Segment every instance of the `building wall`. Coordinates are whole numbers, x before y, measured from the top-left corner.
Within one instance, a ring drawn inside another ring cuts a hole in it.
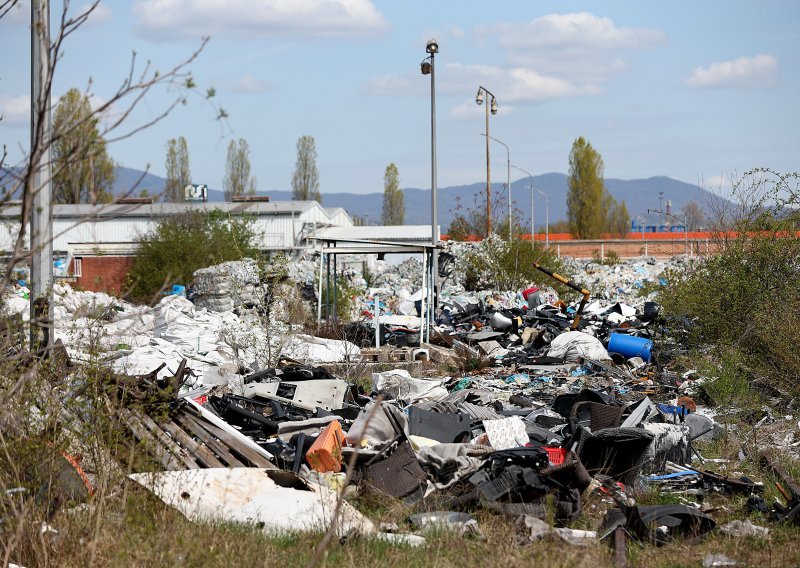
[[[80,263],[80,276],[75,277],[71,285],[77,289],[104,292],[113,295],[120,295],[124,290],[124,283],[125,277],[133,262],[133,258],[129,256],[85,256],[83,257],[74,257],[70,263],[69,274],[75,274],[78,268],[77,264]]]

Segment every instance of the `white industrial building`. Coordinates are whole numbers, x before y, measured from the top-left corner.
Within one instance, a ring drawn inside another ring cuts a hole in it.
[[[151,230],[158,221],[191,210],[215,210],[252,220],[256,239],[255,246],[264,251],[297,250],[315,246],[310,237],[318,228],[335,226],[352,227],[354,222],[343,208],[326,208],[315,201],[282,201],[278,202],[168,203],[119,203],[99,205],[77,204],[62,204],[53,206],[53,248],[55,256],[64,259],[70,276],[83,288],[117,291],[138,241]],[[6,254],[11,252],[20,226],[21,206],[17,204],[0,208],[0,249]]]
[[[341,208],[325,208],[315,201],[289,201],[285,202],[222,203],[119,203],[103,205],[73,204],[54,205],[53,212],[54,251],[74,254],[95,251],[103,253],[123,253],[132,251],[136,243],[161,219],[192,210],[214,210],[251,219],[257,236],[256,246],[265,251],[304,248],[309,245],[306,237],[318,227],[339,226],[353,226],[352,218]],[[0,209],[0,221],[4,227],[0,235],[0,249],[10,251],[19,228],[20,205]]]

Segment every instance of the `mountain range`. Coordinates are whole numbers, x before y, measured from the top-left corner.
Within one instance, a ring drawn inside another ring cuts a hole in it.
[[[701,187],[664,176],[657,176],[644,179],[625,180],[610,178],[604,180],[608,190],[619,202],[624,200],[631,218],[639,217],[647,224],[657,223],[658,214],[647,214],[648,209],[659,210],[669,199],[673,213],[678,215],[685,204],[693,200],[703,207],[718,197]],[[567,218],[566,198],[569,178],[563,173],[547,173],[533,177],[534,189],[547,195],[547,201],[539,192],[535,193],[535,221],[538,228],[545,223],[547,214],[545,201],[549,202],[549,221],[553,223]],[[440,226],[444,232],[457,212],[475,207],[476,198],[485,194],[486,184],[480,181],[472,184],[438,188]],[[382,192],[361,194],[351,193],[326,193],[322,188],[323,205],[327,207],[339,207],[372,223],[380,222],[383,196]],[[146,188],[151,195],[162,193],[166,180],[156,175],[125,167],[117,167],[114,194],[121,195],[136,187],[132,194],[138,194],[141,188]],[[430,189],[404,188],[406,224],[430,224]],[[513,208],[529,223],[531,207],[530,178],[524,177],[511,182]],[[273,201],[291,200],[291,190],[272,190],[261,194],[268,194]],[[493,204],[498,195],[506,195],[506,183],[492,183]],[[220,202],[224,200],[222,191],[209,188],[208,195],[209,202]],[[505,211],[507,207],[505,197],[500,207]],[[661,193],[663,202],[658,199]]]
[[[625,201],[631,218],[640,218],[644,224],[657,224],[658,214],[647,214],[648,209],[657,210],[669,200],[674,213],[678,215],[685,204],[694,199],[703,209],[720,197],[700,187],[664,176],[657,176],[644,179],[625,180],[610,178],[604,180],[608,191],[619,201]],[[566,198],[569,178],[563,173],[547,173],[533,177],[535,204],[535,221],[538,229],[543,227],[548,211],[545,203],[549,202],[549,221],[553,223],[567,218]],[[480,181],[467,185],[440,187],[438,191],[439,203],[439,224],[445,232],[456,214],[475,207],[476,200],[483,196],[486,186],[485,182]],[[341,207],[353,216],[357,215],[370,223],[380,223],[383,197],[382,192],[366,193],[326,193],[322,187],[323,205],[327,207]],[[163,194],[166,181],[163,177],[119,165],[116,169],[116,177],[113,191],[116,196],[138,196],[143,188],[151,195]],[[406,224],[430,224],[430,189],[404,188]],[[513,208],[521,214],[525,225],[530,223],[531,201],[530,178],[525,177],[511,182]],[[273,201],[291,200],[291,191],[278,189],[265,192]],[[492,183],[493,205],[498,196],[506,194],[505,183]],[[209,187],[208,196],[210,202],[222,202],[224,198],[222,191]],[[505,199],[495,207],[502,208],[497,218],[502,219],[507,206]],[[546,201],[538,191],[548,196]],[[0,191],[4,184],[0,178]],[[658,198],[663,195],[663,202]]]

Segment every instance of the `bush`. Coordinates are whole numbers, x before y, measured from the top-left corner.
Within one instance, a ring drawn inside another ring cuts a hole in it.
[[[563,265],[552,249],[545,248],[539,243],[532,247],[531,242],[518,239],[507,240],[493,234],[492,237],[477,243],[465,253],[466,274],[465,278],[467,290],[519,290],[533,283],[554,286],[557,282],[534,268],[534,261],[555,272],[563,271]]]
[[[797,233],[797,214],[794,208],[799,204],[797,186],[798,174],[783,176],[762,169],[746,173],[735,187],[734,198],[739,198],[735,211],[726,210],[717,212],[718,220],[725,222],[719,228],[733,228],[736,232],[718,231],[719,252],[707,259],[691,272],[682,275],[672,274],[668,286],[662,290],[661,301],[667,314],[683,315],[696,320],[697,325],[692,338],[696,344],[711,344],[741,361],[741,365],[749,369],[754,377],[767,379],[774,387],[793,393],[800,391],[795,378],[800,374],[800,357],[796,348],[800,341],[800,294],[796,287],[800,279],[800,240]]]
[[[235,219],[219,211],[191,211],[160,221],[151,232],[140,238],[135,258],[126,279],[126,291],[132,300],[142,302],[154,302],[163,291],[175,284],[190,285],[194,270],[220,263],[258,255],[257,249],[253,246],[254,232],[250,220]]]

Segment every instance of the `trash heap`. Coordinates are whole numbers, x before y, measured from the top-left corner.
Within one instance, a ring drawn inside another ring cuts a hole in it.
[[[666,333],[657,304],[647,300],[638,308],[618,299],[566,302],[549,289],[472,296],[453,294],[442,300],[431,341],[414,350],[395,344],[378,350],[359,349],[353,342],[303,336],[280,322],[259,320],[258,310],[215,312],[179,296],[167,296],[153,308],[129,305],[104,295],[76,292],[66,287],[57,288],[56,333],[74,362],[87,354],[97,340],[111,351],[112,387],[106,407],[137,445],[137,463],[151,466],[129,476],[191,519],[257,523],[268,532],[328,529],[337,511],[337,534],[365,533],[391,542],[422,545],[428,528],[445,528],[480,539],[480,526],[469,512],[479,508],[507,517],[526,543],[553,534],[572,545],[605,539],[619,550],[628,540],[660,546],[678,539],[699,537],[717,529],[737,534],[767,535],[770,529],[741,522],[719,526],[703,501],[709,495],[746,495],[748,511],[760,511],[775,522],[800,522],[800,486],[782,470],[771,452],[753,449],[753,456],[783,480],[784,502],[766,503],[763,483],[714,470],[721,462],[704,458],[695,444],[721,435],[725,427],[708,407],[703,378],[691,372],[679,376],[667,370],[681,340]],[[382,530],[339,497],[354,492],[375,492],[418,507],[405,530]],[[568,527],[587,513],[583,503],[592,495],[600,495],[608,510],[588,531]],[[640,506],[635,497],[650,490],[679,496],[681,504]],[[343,362],[349,375],[371,371],[369,383],[340,379]],[[213,286],[197,285],[200,302],[216,301]],[[219,269],[200,271],[199,277],[220,285]],[[103,334],[85,334],[97,319],[103,322]],[[396,359],[380,357],[399,350],[409,356]]]

